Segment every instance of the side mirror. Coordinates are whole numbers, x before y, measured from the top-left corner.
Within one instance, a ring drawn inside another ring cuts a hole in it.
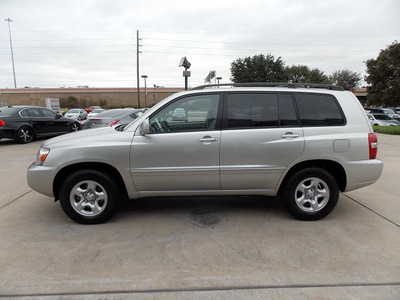
[[[140,125],[140,133],[143,135],[149,134],[150,132],[149,120],[147,117]]]

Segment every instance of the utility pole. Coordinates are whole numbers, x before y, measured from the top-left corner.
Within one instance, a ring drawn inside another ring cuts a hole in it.
[[[146,80],[148,76],[146,75],[145,75],[140,76],[144,79],[145,93],[145,100],[144,104],[145,102],[144,106],[146,109],[147,105],[147,85]]]
[[[140,109],[140,81],[139,76],[140,78],[139,71],[139,53],[140,55],[139,46],[140,48],[139,41],[139,30],[137,30],[137,108]]]
[[[9,18],[8,18],[4,20],[8,22],[9,35],[10,41],[11,54],[12,62],[13,72],[14,84],[14,88],[17,88],[16,81],[15,69],[14,62],[13,50],[12,43],[11,31],[10,26],[10,22],[12,22],[14,21]]]

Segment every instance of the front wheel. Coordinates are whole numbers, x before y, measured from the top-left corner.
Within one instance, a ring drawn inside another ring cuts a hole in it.
[[[120,199],[120,194],[118,188],[113,180],[109,175],[97,170],[82,170],[74,173],[67,177],[61,186],[60,193],[60,201],[63,211],[73,220],[82,224],[95,224],[102,223],[110,219],[117,209],[117,205]]]
[[[339,195],[339,189],[336,180],[330,173],[323,169],[317,168],[307,168],[296,173],[288,180],[281,194],[282,199],[287,209],[292,215],[301,220],[310,220],[308,221],[318,220],[328,215],[335,207],[338,201]]]
[[[72,123],[70,131],[72,132],[77,131],[78,131],[80,126],[78,124],[80,123]]]

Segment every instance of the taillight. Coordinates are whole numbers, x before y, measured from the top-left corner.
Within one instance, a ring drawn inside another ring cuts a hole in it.
[[[368,134],[369,150],[369,158],[371,159],[375,159],[377,156],[378,144],[377,137],[375,133],[370,133]]]
[[[0,126],[5,126],[5,122],[2,120],[0,120]]]
[[[115,120],[107,125],[112,126],[118,123],[119,122],[119,118],[118,120]]]

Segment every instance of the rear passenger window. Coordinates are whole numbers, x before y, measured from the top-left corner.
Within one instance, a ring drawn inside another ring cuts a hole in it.
[[[316,94],[296,93],[295,96],[300,118],[302,126],[332,126],[343,125],[345,124],[345,120],[337,103],[337,100],[333,96],[324,94]]]
[[[239,93],[241,94],[228,94],[227,105],[227,122],[226,127],[229,128],[264,127],[273,126],[278,126],[278,94]]]

